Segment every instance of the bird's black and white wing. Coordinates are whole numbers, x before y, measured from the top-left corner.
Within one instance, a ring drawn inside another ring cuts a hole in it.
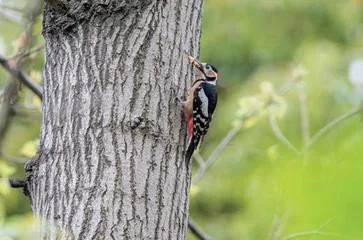
[[[207,83],[201,83],[199,87],[195,89],[194,93],[193,106],[193,135],[190,141],[187,151],[187,159],[191,159],[190,158],[194,151],[202,141],[208,130],[213,116],[214,111],[216,107],[218,98],[216,89],[215,85]]]

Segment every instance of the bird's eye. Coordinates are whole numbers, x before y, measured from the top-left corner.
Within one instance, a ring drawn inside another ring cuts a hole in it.
[[[207,64],[206,69],[209,70],[210,68],[209,64],[208,66]]]

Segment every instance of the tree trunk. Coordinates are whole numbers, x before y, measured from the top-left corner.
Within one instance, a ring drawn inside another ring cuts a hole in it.
[[[26,166],[31,203],[34,213],[43,219],[41,237],[49,239],[166,239],[185,239],[187,230],[188,208],[188,196],[190,181],[190,171],[184,160],[184,153],[186,142],[185,122],[182,116],[179,98],[183,99],[192,79],[192,68],[188,66],[187,54],[197,55],[199,47],[202,0],[188,1],[121,1],[71,0],[51,0],[45,7],[43,31],[45,42],[45,53],[43,113],[40,142],[37,154]]]

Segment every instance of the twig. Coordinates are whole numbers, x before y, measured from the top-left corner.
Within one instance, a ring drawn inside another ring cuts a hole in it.
[[[298,150],[294,147],[294,146],[284,135],[278,125],[276,121],[275,117],[271,111],[272,110],[268,109],[268,113],[269,123],[273,132],[278,139],[290,149],[296,153],[297,154],[299,154]]]
[[[297,85],[297,89],[299,102],[300,106],[301,124],[302,140],[303,138],[302,144],[302,148],[305,149],[307,148],[307,144],[309,143],[310,139],[310,131],[308,114],[307,105],[307,99],[304,86],[304,82],[302,81],[300,81]]]
[[[196,160],[200,167],[203,167],[205,164],[205,162],[202,156],[197,152],[196,151],[193,155],[193,158]]]
[[[28,187],[27,180],[25,179],[9,179],[9,183],[12,188],[22,188],[23,190],[23,194],[28,197],[30,196],[30,193]]]
[[[27,185],[27,180],[23,179],[9,179],[9,183],[12,188],[25,188]]]
[[[21,82],[30,89],[41,98],[42,94],[40,88],[32,83],[29,77],[25,73],[21,71],[21,64],[22,62],[17,59],[11,59],[15,61],[10,65],[8,59],[0,55],[0,64],[10,73],[12,77],[11,81],[8,85],[8,88],[5,90],[4,103],[1,110],[0,133],[0,150],[1,148],[1,144],[4,138],[3,137],[9,122],[9,117],[13,104],[17,102],[19,89],[20,89],[20,82]],[[36,12],[34,11],[35,7],[30,13],[29,20],[25,25],[25,31],[20,35],[19,40],[19,49],[18,53],[20,56],[25,53],[26,53],[31,44],[31,40],[34,26],[35,22],[35,17],[40,14],[40,11]]]
[[[280,211],[279,206],[278,206],[275,212],[271,227],[268,235],[267,240],[273,240],[277,239],[278,235],[280,231],[278,229],[281,223],[280,215]]]
[[[289,240],[301,237],[304,237],[314,235],[329,236],[342,238],[349,239],[353,239],[353,238],[341,235],[341,234],[330,232],[322,232],[321,230],[328,225],[331,221],[331,219],[329,219],[316,229],[314,230],[307,231],[296,233],[291,234],[283,238],[282,240]]]
[[[11,162],[18,163],[22,163],[24,164],[27,160],[27,158],[18,157],[12,156],[8,154],[3,151],[0,151],[0,156],[4,158],[6,161]]]
[[[0,18],[4,18],[3,19],[13,23],[19,24],[23,22],[22,19],[22,15],[17,12],[13,12],[0,10]]]
[[[36,85],[30,80],[29,76],[22,71],[21,70],[21,59],[15,59],[15,64],[10,65],[9,60],[5,58],[6,57],[0,55],[0,65],[1,65],[14,77],[12,78],[18,79],[27,87],[35,93],[38,97],[42,98],[42,91],[40,87]],[[26,53],[29,47],[30,47],[33,30],[33,29],[35,22],[35,17],[40,13],[39,11],[35,12],[33,8],[30,12],[29,21],[26,23],[24,35],[23,33],[19,38],[23,40],[22,41],[20,45],[20,49],[17,55],[21,56]]]
[[[211,238],[206,234],[200,230],[200,229],[196,224],[190,217],[188,220],[188,227],[190,230],[198,239],[203,240],[210,240],[213,238]]]
[[[6,5],[2,3],[0,3],[0,7],[4,9],[7,9],[13,11],[19,12],[23,11],[23,8],[18,7],[16,6],[12,6]]]
[[[17,70],[13,72],[14,76],[15,76],[28,88],[42,100],[42,98],[43,96],[41,87],[33,83],[29,76],[22,71],[18,70]]]
[[[353,109],[346,113],[336,118],[326,125],[315,134],[308,143],[306,147],[306,149],[310,148],[314,143],[318,141],[321,137],[333,128],[344,121],[345,120],[355,115],[361,111],[363,110],[363,105]]]
[[[280,96],[283,95],[287,92],[293,87],[300,81],[302,80],[299,77],[295,77],[291,80],[286,82],[281,88],[276,91],[276,94]]]
[[[288,212],[285,208],[282,212],[280,206],[283,192],[281,191],[279,191],[278,196],[278,200],[276,209],[272,223],[270,229],[269,233],[267,237],[267,240],[274,240],[279,239],[283,232],[285,228],[285,225],[289,216],[289,210]]]
[[[332,220],[333,219],[329,219],[323,223],[319,228],[316,229],[319,231],[320,231],[328,225]]]
[[[9,59],[19,58],[22,59],[27,57],[34,53],[35,53],[43,49],[45,47],[41,45],[41,46],[34,47],[34,48],[29,50],[28,52],[23,53],[19,53],[13,56],[9,57]]]
[[[309,231],[297,233],[286,236],[283,240],[288,240],[295,239],[300,237],[304,237],[314,235],[328,236],[341,238],[350,239],[354,239],[352,238],[335,233],[331,232],[323,232],[315,230],[311,231]]]
[[[215,149],[210,156],[203,166],[200,168],[199,168],[197,172],[192,179],[192,184],[195,184],[200,181],[206,170],[210,168],[214,163],[221,151],[223,151],[228,144],[238,132],[239,132],[240,128],[232,128],[223,139]]]
[[[11,80],[9,84],[6,87],[3,94],[3,102],[2,106],[0,110],[0,150],[2,147],[2,143],[8,126],[9,120],[9,118],[11,114],[12,109],[12,105],[16,100],[16,94],[18,90],[18,86],[16,82],[12,80]]]
[[[2,65],[6,71],[7,70],[14,78],[18,79],[28,88],[41,99],[42,99],[42,90],[38,85],[34,84],[28,75],[22,71],[18,69],[15,69],[10,66],[9,67],[8,61],[6,58],[0,55],[0,65]]]

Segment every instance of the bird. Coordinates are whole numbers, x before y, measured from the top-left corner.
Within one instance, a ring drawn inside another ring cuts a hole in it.
[[[184,115],[187,121],[188,135],[188,143],[185,155],[186,164],[189,165],[192,156],[194,152],[202,142],[210,126],[217,103],[218,97],[216,85],[218,80],[218,71],[216,67],[208,63],[202,63],[192,56],[188,56],[189,62],[197,69],[196,78],[191,87],[188,91],[186,100],[182,103]]]

